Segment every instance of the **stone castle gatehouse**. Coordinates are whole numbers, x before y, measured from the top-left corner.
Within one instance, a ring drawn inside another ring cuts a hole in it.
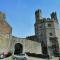
[[[34,26],[35,26],[35,35],[33,36],[29,36],[25,38],[19,38],[12,35],[12,27],[7,23],[5,14],[2,12],[0,12],[0,53],[7,52],[5,51],[10,51],[14,54],[15,53],[15,54],[19,52],[15,52],[15,45],[16,47],[20,42],[21,48],[20,46],[21,50],[20,53],[23,52],[21,53],[26,53],[28,56],[29,57],[28,60],[43,60],[44,57],[45,59],[48,58],[49,55],[49,58],[53,59],[55,56],[55,59],[53,60],[57,59],[55,60],[59,60],[58,56],[59,58],[60,44],[60,31],[58,21],[56,12],[52,12],[51,14],[51,18],[42,18],[41,14],[41,10],[38,9],[35,13],[35,18],[36,18]]]

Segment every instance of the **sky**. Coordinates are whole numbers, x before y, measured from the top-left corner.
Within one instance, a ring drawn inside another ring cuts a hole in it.
[[[37,9],[41,9],[42,11],[42,16],[47,18],[51,16],[49,15],[54,11],[58,12],[57,13],[57,16],[60,24],[60,0],[0,0],[0,11],[4,12],[6,15],[6,20],[10,25],[12,28],[12,35],[15,36],[23,38],[29,36],[30,36],[35,34],[34,26],[35,20],[35,12]]]

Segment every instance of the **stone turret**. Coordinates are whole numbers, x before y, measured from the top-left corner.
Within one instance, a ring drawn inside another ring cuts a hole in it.
[[[42,13],[40,9],[38,9],[35,13],[36,22],[37,22],[42,18],[41,13]]]
[[[52,12],[51,15],[51,20],[55,20],[57,23],[58,21],[56,12]]]

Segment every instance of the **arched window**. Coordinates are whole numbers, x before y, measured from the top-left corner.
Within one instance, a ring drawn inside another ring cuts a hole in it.
[[[16,43],[14,48],[15,48],[14,54],[17,55],[21,54],[23,51],[23,45],[19,43]]]

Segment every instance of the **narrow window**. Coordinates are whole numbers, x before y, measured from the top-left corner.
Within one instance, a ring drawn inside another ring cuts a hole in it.
[[[50,33],[48,34],[51,36],[54,34]]]
[[[51,24],[48,24],[48,27],[51,27]]]

